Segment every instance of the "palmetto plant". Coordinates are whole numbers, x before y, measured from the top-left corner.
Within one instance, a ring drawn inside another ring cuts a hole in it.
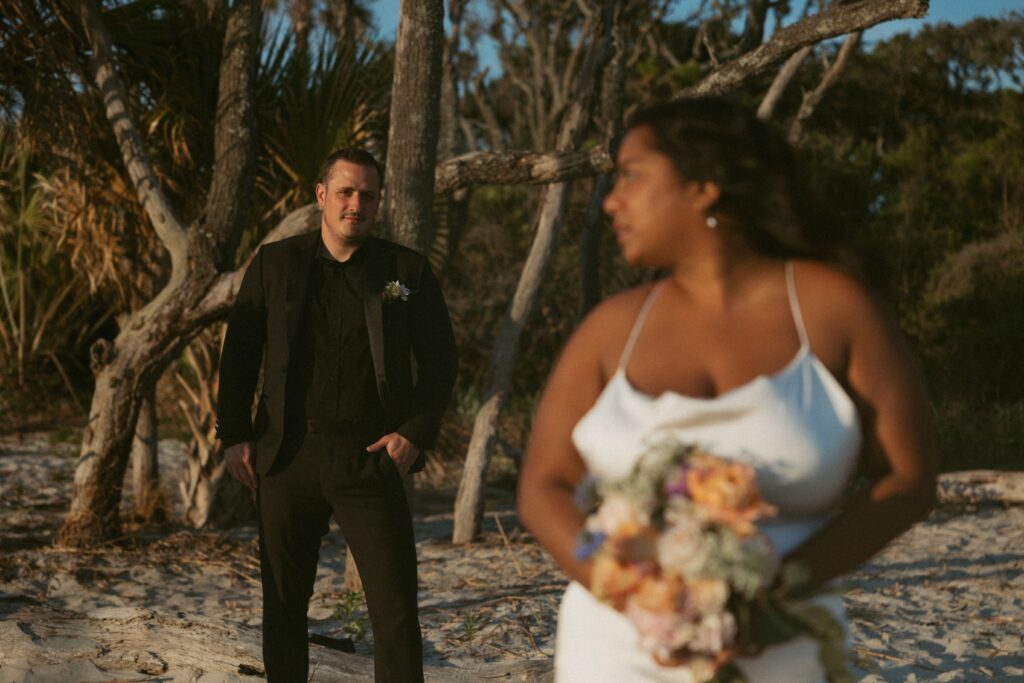
[[[225,88],[223,67],[226,56],[244,51],[224,38],[243,3],[200,3],[177,0],[101,0],[100,15],[124,90],[123,100],[153,174],[177,223],[194,235],[223,234],[210,256],[213,268],[229,270],[245,259],[254,245],[290,210],[310,202],[320,162],[338,144],[383,141],[391,67],[382,50],[334,40],[324,28],[314,32],[313,48],[297,49],[294,38],[271,16],[260,36],[250,32],[259,62],[255,120],[238,127],[263,133],[243,139],[256,156],[255,168],[246,161],[244,176],[256,179],[255,190],[240,190],[213,207],[207,200],[214,179],[231,165],[215,157],[215,131],[224,136],[225,94],[242,92]],[[92,289],[119,321],[141,320],[170,277],[169,254],[139,203],[139,188],[131,182],[105,109],[104,95],[94,87],[94,52],[84,31],[79,5],[65,0],[10,0],[0,14],[0,120],[22,129],[40,153],[37,161],[47,174],[44,203],[58,228],[48,242],[64,256],[62,274],[70,255],[78,285],[69,288],[50,316],[63,312],[67,301]],[[115,357],[105,354],[115,343],[150,343],[132,336],[126,325],[113,341],[106,339],[95,351],[97,381]],[[199,381],[213,387],[216,366],[204,364]],[[195,478],[214,493],[218,482],[204,470]],[[105,404],[112,412],[132,402],[120,394]],[[195,418],[209,420],[211,406],[197,405]],[[147,349],[146,362],[173,345]],[[239,218],[224,219],[217,211],[225,214],[240,206]],[[18,306],[18,296],[11,294],[8,310]],[[142,387],[157,373],[149,369]],[[4,319],[18,321],[16,311]],[[237,188],[252,186],[239,180]]]
[[[278,29],[266,32],[265,46],[258,81],[258,96],[263,144],[263,154],[257,177],[257,190],[270,205],[264,218],[278,218],[311,201],[323,161],[331,151],[350,144],[367,148],[383,159],[390,94],[391,60],[378,46],[371,44],[339,44],[331,33],[321,30],[316,46],[310,49],[296,45],[294,34],[278,23]]]
[[[56,258],[59,249],[105,304],[119,313],[135,309],[154,294],[166,279],[167,260],[148,223],[124,168],[99,98],[82,96],[88,82],[88,55],[71,7],[62,2],[15,0],[0,18],[0,117],[22,130],[38,151],[36,163],[49,170],[27,211],[51,216],[53,228],[46,258]],[[339,44],[329,29],[314,30],[315,47],[296,48],[294,34],[280,16],[271,16],[264,25],[258,82],[257,128],[261,133],[255,195],[241,199],[249,205],[250,227],[236,242],[242,253],[224,253],[221,261],[232,265],[286,213],[310,202],[322,159],[337,146],[356,143],[381,151],[386,132],[391,62],[382,49],[366,42]],[[129,103],[144,135],[144,142],[158,179],[185,222],[199,218],[213,166],[213,132],[217,101],[217,78],[225,16],[219,4],[176,2],[172,0],[131,0],[111,5],[103,15],[118,51],[119,66],[130,88]],[[5,329],[16,326],[19,290],[13,264],[5,262],[4,333],[4,352],[17,359],[19,337]],[[68,288],[65,297],[85,291],[80,282]],[[67,308],[59,302],[46,320]],[[15,249],[10,258],[29,255]]]
[[[32,155],[28,142],[9,129],[0,129],[0,383],[13,382],[20,388],[26,387],[33,372],[49,370],[58,374],[74,399],[78,402],[67,364],[81,361],[78,352],[107,317],[89,298],[89,289],[84,278],[68,271],[66,257],[60,253],[58,240],[59,232],[47,207],[49,190],[48,180],[32,172]]]

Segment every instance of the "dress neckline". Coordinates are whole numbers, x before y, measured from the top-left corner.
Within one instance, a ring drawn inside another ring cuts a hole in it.
[[[626,373],[625,366],[621,365],[616,369],[611,381],[618,379],[634,394],[653,402],[657,402],[667,397],[695,403],[712,403],[730,398],[743,393],[760,384],[777,380],[789,374],[802,364],[805,359],[821,364],[808,345],[802,343],[795,355],[779,370],[768,373],[761,373],[744,383],[730,388],[713,396],[708,397],[694,396],[668,389],[656,395],[640,390]],[[825,367],[826,372],[834,379],[834,375]]]
[[[818,364],[833,381],[838,383],[831,371],[813,354],[803,318],[796,289],[792,260],[786,260],[784,266],[784,274],[791,317],[801,345],[791,360],[779,370],[771,373],[760,373],[747,382],[710,397],[700,397],[687,395],[668,389],[656,397],[639,389],[626,374],[626,368],[634,347],[650,310],[667,280],[659,281],[648,294],[634,322],[612,379],[621,376],[624,383],[633,393],[654,401],[658,400],[667,395],[694,402],[709,403],[744,392],[751,387],[784,376],[801,363],[803,358],[807,357]]]

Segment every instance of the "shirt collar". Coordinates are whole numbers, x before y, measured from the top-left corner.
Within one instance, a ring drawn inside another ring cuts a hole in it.
[[[362,263],[365,259],[365,250],[362,244],[352,255],[347,261],[338,261],[328,250],[321,236],[318,242],[316,253],[317,259],[323,263],[331,265],[343,267]]]

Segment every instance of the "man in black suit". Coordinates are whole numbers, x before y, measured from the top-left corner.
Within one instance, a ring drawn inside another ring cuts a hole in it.
[[[401,476],[423,467],[424,450],[433,445],[454,383],[457,361],[450,319],[437,281],[423,256],[401,246],[369,235],[381,198],[382,172],[372,154],[348,147],[328,156],[315,195],[323,212],[320,230],[262,246],[245,274],[230,318],[221,360],[217,426],[229,471],[258,495],[263,615],[264,662],[270,683],[308,680],[307,610],[314,583],[320,543],[333,514],[360,570],[374,636],[376,681],[422,681],[422,643],[418,620],[415,540]],[[255,415],[251,414],[262,362],[263,380]]]

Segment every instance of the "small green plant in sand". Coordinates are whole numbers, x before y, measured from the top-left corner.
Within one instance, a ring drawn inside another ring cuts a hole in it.
[[[469,611],[464,616],[462,625],[466,641],[472,641],[479,631],[479,626],[478,619],[475,612]]]
[[[368,616],[365,607],[364,595],[361,591],[347,590],[342,594],[340,601],[334,609],[333,617],[340,622],[347,637],[354,642],[359,642],[365,639],[367,634]]]

